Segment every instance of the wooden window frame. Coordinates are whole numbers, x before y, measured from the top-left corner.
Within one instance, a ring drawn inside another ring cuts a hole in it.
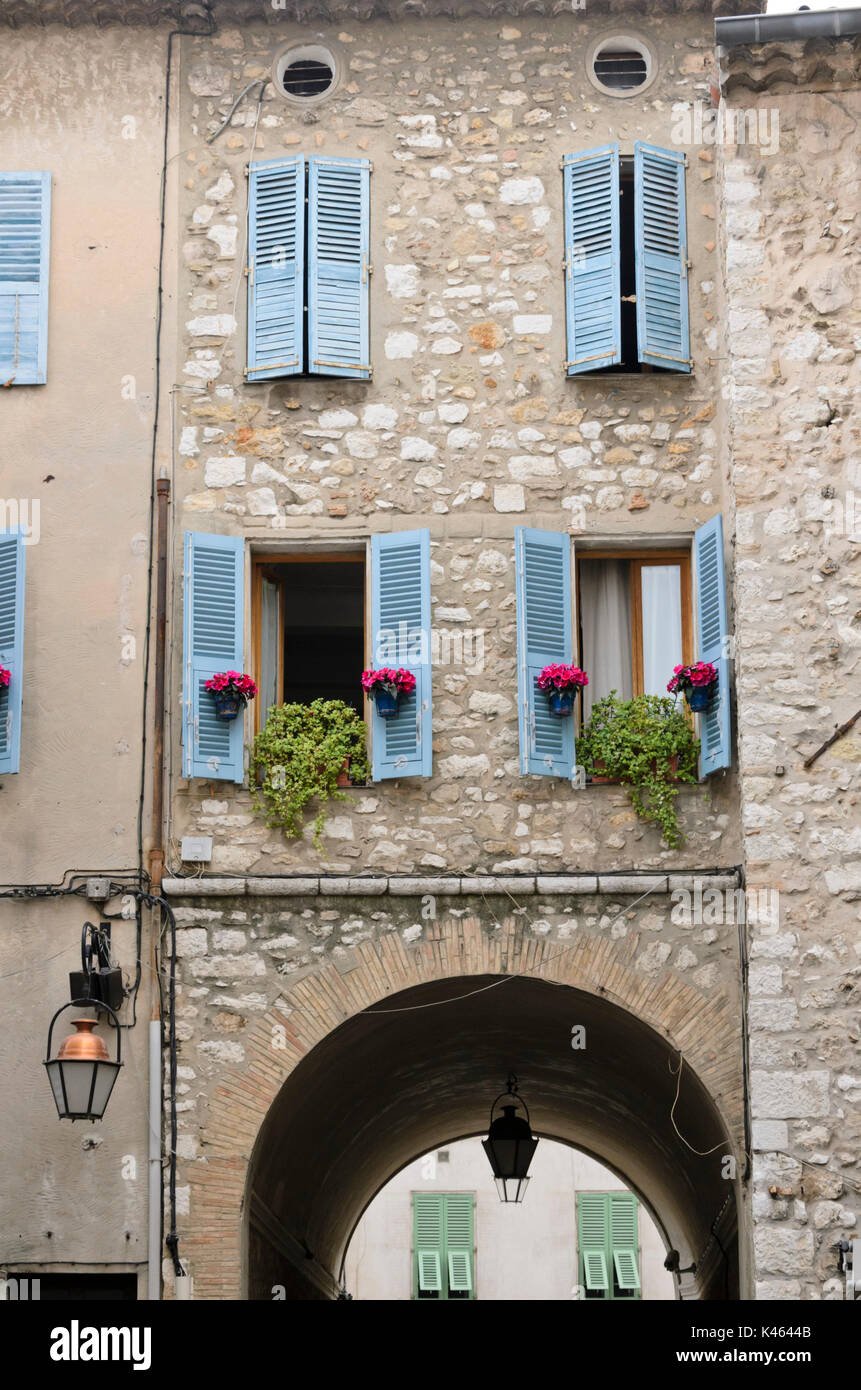
[[[368,587],[370,576],[368,551],[366,547],[337,550],[258,553],[251,556],[251,594],[252,674],[256,684],[260,685],[262,661],[262,579],[266,570],[298,564],[360,562],[365,566],[364,605],[363,625],[365,634],[365,661],[367,665],[369,647],[370,598]],[[284,640],[279,643],[277,677],[277,701],[282,704],[284,695]],[[259,732],[261,725],[261,702],[256,700],[253,704],[253,734]],[[279,580],[283,618],[285,597],[286,573]],[[364,702],[365,722],[370,726],[367,697]]]
[[[643,568],[679,564],[680,570],[682,643],[682,663],[688,664],[694,661],[693,583],[692,550],[677,547],[664,550],[612,548],[578,549],[575,538],[575,565],[584,560],[611,560],[624,561],[630,563],[630,605],[632,668],[632,689],[635,697],[644,693],[643,640],[643,617],[641,576]],[[577,637],[580,629],[580,594],[577,590]]]

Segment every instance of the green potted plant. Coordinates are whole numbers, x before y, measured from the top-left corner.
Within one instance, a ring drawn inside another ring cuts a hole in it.
[[[577,741],[577,763],[584,767],[587,776],[616,780],[626,785],[631,802],[640,819],[657,824],[667,845],[677,849],[683,838],[678,822],[675,803],[682,782],[695,783],[699,745],[684,714],[670,698],[643,694],[630,700],[620,700],[614,691],[593,705],[591,717]]]
[[[318,699],[308,704],[292,703],[274,707],[269,711],[265,727],[255,736],[250,762],[256,774],[254,808],[265,813],[269,827],[280,826],[288,838],[301,838],[305,828],[304,812],[309,802],[316,800],[318,807],[313,823],[313,841],[316,848],[321,849],[320,839],[327,817],[327,802],[331,800],[349,800],[342,789],[345,764],[354,782],[363,782],[369,775],[365,723],[354,709],[343,701]]]

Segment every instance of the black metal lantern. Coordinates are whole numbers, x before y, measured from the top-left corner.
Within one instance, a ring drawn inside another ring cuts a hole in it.
[[[539,1141],[532,1136],[528,1109],[525,1102],[517,1093],[517,1077],[510,1075],[507,1082],[507,1089],[496,1098],[491,1107],[488,1138],[482,1144],[490,1162],[500,1199],[506,1203],[521,1203],[529,1181],[528,1170]],[[493,1113],[498,1103],[507,1097],[510,1103],[502,1105],[502,1114],[494,1120]],[[526,1113],[526,1120],[516,1114],[517,1105],[522,1105]]]
[[[116,1013],[108,1004],[92,999],[77,999],[63,1005],[54,1016],[50,1024],[45,1065],[60,1118],[98,1120],[103,1116],[121,1065],[121,1031]],[[105,1041],[92,1032],[98,1020],[90,1017],[72,1020],[77,1032],[65,1039],[55,1059],[51,1057],[51,1043],[53,1028],[59,1014],[69,1007],[101,1008],[111,1015],[116,1026],[117,1046],[117,1060],[112,1062]]]

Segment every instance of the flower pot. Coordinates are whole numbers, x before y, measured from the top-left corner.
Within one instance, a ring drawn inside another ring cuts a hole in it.
[[[383,689],[377,689],[374,693],[374,697],[378,714],[383,718],[387,719],[397,717],[398,713],[399,698],[399,694],[393,694]]]
[[[341,769],[339,770],[337,778],[337,786],[340,788],[352,785],[349,771],[350,761],[350,756],[347,756],[345,759]]]
[[[694,712],[702,712],[708,710],[717,686],[713,685],[694,687],[685,694],[690,709]]]
[[[564,689],[552,688],[547,691],[548,701],[550,713],[557,717],[569,717],[573,714],[575,692],[572,688]]]
[[[227,721],[237,718],[243,703],[241,699],[226,691],[212,691],[217,718]]]

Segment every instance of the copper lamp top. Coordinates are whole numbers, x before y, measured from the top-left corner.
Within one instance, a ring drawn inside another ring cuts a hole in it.
[[[73,1020],[73,1025],[79,1031],[65,1038],[59,1050],[58,1060],[94,1061],[110,1061],[110,1055],[103,1039],[91,1032],[98,1020],[86,1018]]]

